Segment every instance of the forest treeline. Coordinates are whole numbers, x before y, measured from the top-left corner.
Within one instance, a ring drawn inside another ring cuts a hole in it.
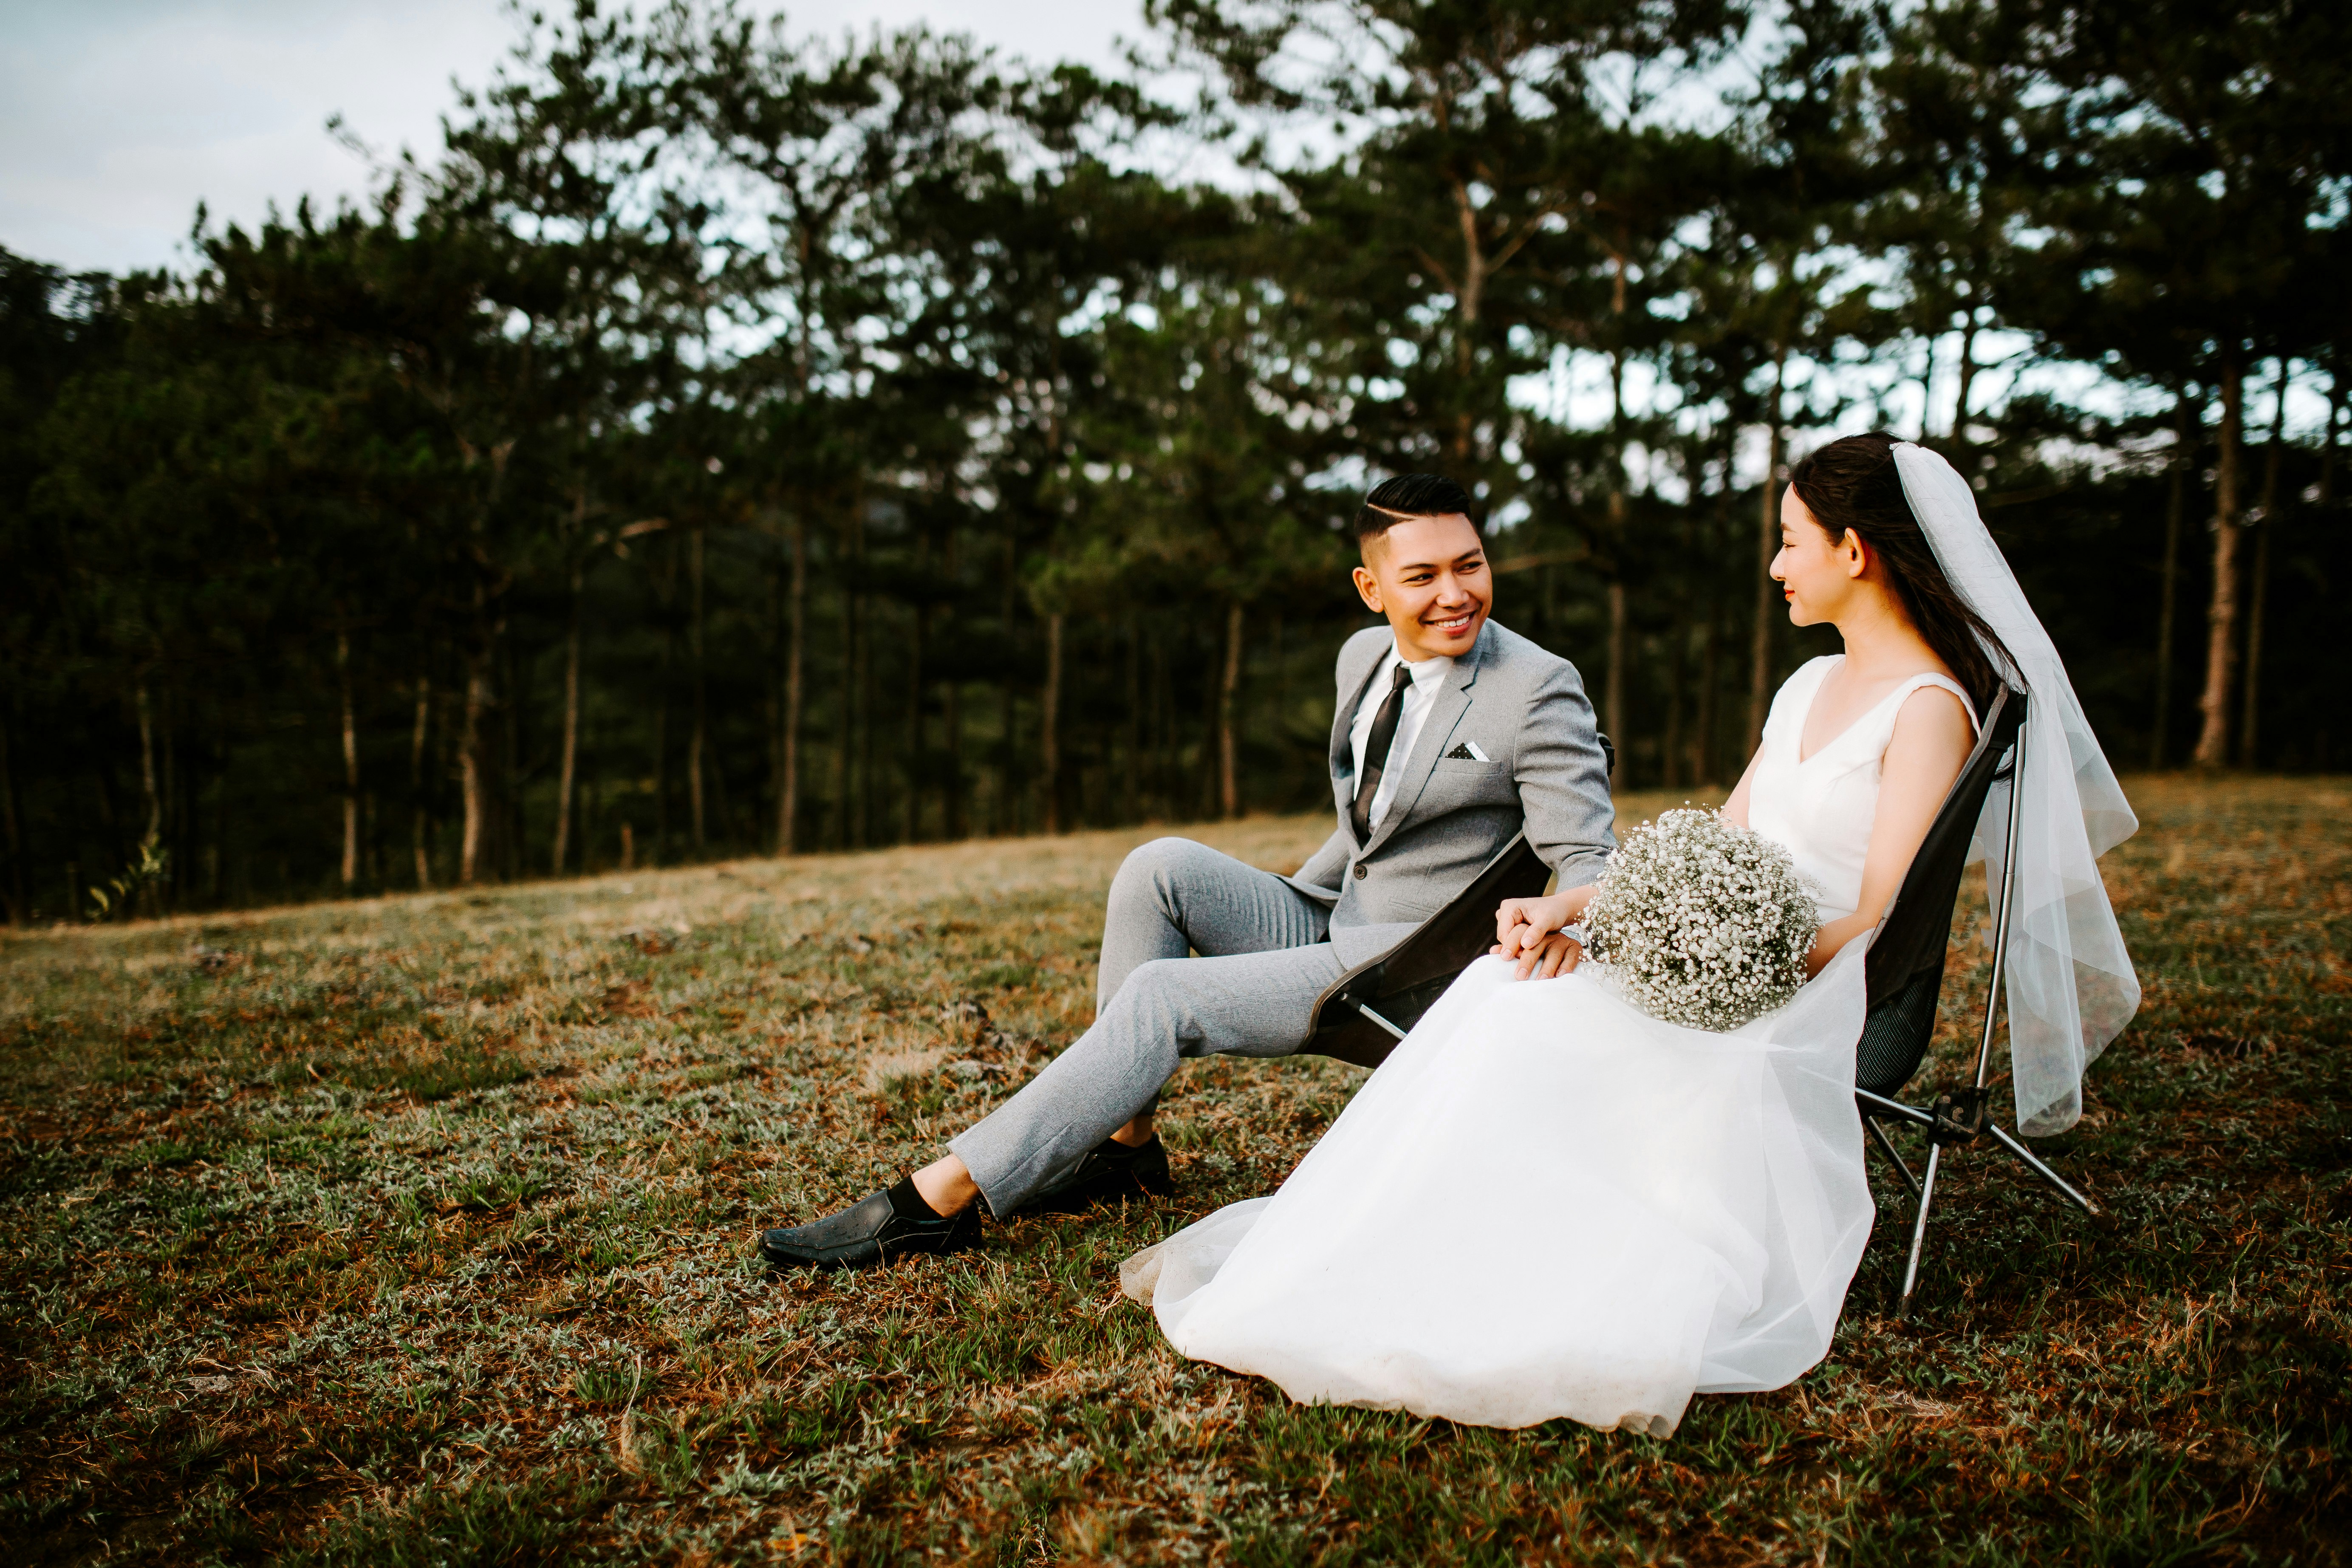
[[[1756,13],[1728,0],[1154,0],[1131,77],[1020,63],[921,29],[816,42],[701,0],[639,16],[581,8],[537,21],[488,85],[458,95],[435,157],[383,162],[373,205],[194,228],[194,264],[177,275],[79,276],[0,251],[0,897],[11,920],[80,919],[628,866],[1307,807],[1324,802],[1332,652],[1359,624],[1343,522],[1378,475],[1439,469],[1472,486],[1487,512],[1500,619],[1580,665],[1632,785],[1688,787],[1737,774],[1777,680],[1810,652],[1761,573],[1788,460],[1832,432],[1889,424],[1968,473],[2119,766],[2336,767],[2349,738],[2326,605],[2348,565],[2339,483],[2352,9],[2305,1],[1956,0],[1903,7],[1807,0]]]

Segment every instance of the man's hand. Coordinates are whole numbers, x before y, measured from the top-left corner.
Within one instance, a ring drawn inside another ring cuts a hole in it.
[[[1516,961],[1517,978],[1551,978],[1577,968],[1584,952],[1580,943],[1561,933],[1561,928],[1572,922],[1591,900],[1591,889],[1580,889],[1548,898],[1506,900],[1499,907],[1496,915],[1497,941],[1492,953]]]
[[[1528,978],[1548,979],[1573,972],[1581,962],[1584,950],[1578,941],[1560,932],[1553,932],[1541,938],[1534,946],[1522,950],[1516,969],[1515,978],[1522,980]]]

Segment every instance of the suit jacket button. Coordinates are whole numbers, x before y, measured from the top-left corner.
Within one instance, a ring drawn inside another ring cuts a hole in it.
[[[1368,868],[1364,864],[1360,862],[1353,868],[1353,875],[1358,879],[1364,879],[1368,875]]]

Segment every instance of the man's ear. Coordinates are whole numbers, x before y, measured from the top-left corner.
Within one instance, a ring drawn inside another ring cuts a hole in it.
[[[1386,615],[1379,591],[1378,579],[1367,565],[1359,564],[1352,572],[1352,580],[1363,602],[1373,613]]]

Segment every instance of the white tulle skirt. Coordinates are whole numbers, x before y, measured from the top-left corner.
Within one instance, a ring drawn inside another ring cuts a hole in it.
[[[1503,960],[1480,959],[1431,1010],[1275,1194],[1223,1208],[1122,1266],[1122,1287],[1152,1306],[1172,1345],[1186,1355],[1270,1379],[1297,1401],[1390,1408],[1496,1427],[1522,1427],[1563,1415],[1597,1426],[1670,1434],[1695,1392],[1749,1392],[1785,1386],[1823,1358],[1874,1217],[1853,1092],[1854,1052],[1864,1012],[1862,942],[1853,942],[1782,1010],[1725,1036],[1664,1024],[1631,1007],[1587,971],[1549,982],[1515,982]]]

